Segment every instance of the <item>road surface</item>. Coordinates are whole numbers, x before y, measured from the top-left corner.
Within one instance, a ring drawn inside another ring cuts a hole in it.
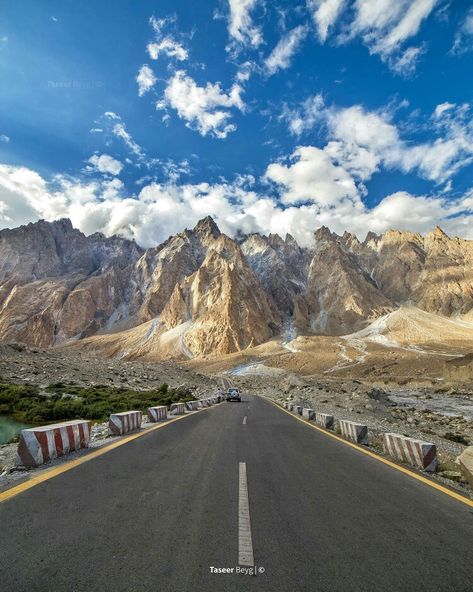
[[[225,403],[195,414],[139,438],[30,489],[0,504],[0,589],[4,592],[77,592],[81,591],[148,592],[217,592],[249,590],[279,592],[307,591],[314,592],[470,592],[473,588],[473,509],[462,503],[301,423],[261,398],[245,396],[242,403]],[[239,563],[255,563],[258,576],[234,572]],[[233,568],[233,573],[211,573],[211,568]]]

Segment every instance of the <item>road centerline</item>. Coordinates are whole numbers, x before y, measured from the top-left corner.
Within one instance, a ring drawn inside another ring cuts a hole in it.
[[[239,464],[239,516],[238,539],[239,556],[238,561],[240,566],[254,566],[254,560],[252,538],[250,518],[246,463],[241,461]]]

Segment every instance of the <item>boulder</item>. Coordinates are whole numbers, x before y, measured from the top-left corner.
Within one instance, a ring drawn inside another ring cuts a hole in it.
[[[463,452],[457,459],[462,473],[469,484],[473,489],[473,446],[468,446]]]

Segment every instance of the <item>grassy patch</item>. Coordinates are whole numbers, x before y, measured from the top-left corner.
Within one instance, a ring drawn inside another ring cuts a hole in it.
[[[169,388],[167,384],[163,384],[157,389],[140,391],[127,388],[117,388],[103,385],[87,387],[81,387],[73,384],[59,383],[52,384],[42,391],[36,385],[24,385],[0,383],[0,415],[9,415],[21,422],[38,425],[42,423],[76,419],[87,419],[103,421],[107,420],[110,414],[130,410],[140,410],[144,412],[149,406],[162,405],[170,405],[171,403],[188,401],[194,398],[188,390]]]

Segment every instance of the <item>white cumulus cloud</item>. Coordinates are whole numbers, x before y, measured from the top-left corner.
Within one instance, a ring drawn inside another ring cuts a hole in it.
[[[157,60],[161,54],[165,54],[168,57],[173,57],[180,61],[188,60],[188,51],[179,43],[170,37],[166,37],[157,42],[152,42],[148,44],[147,49],[149,55],[153,60]]]
[[[157,79],[152,69],[147,65],[143,65],[140,69],[136,78],[138,85],[139,92],[139,96],[142,96],[150,90],[155,84]]]
[[[235,124],[229,122],[232,115],[232,109],[243,111],[245,105],[240,95],[242,90],[240,85],[234,84],[228,93],[223,91],[219,82],[213,84],[209,82],[204,86],[200,86],[184,71],[178,70],[168,82],[164,94],[164,100],[157,103],[157,109],[164,109],[168,106],[176,110],[178,116],[186,122],[187,127],[197,130],[202,136],[210,135],[219,138],[226,138],[228,134],[236,129]]]
[[[346,0],[307,0],[307,6],[312,15],[318,36],[322,43],[326,41],[330,30],[336,22],[346,6]]]
[[[346,43],[359,36],[371,53],[378,56],[395,72],[405,77],[411,76],[415,71],[417,63],[426,49],[423,43],[406,47],[407,42],[418,34],[424,21],[428,18],[441,0],[355,0],[351,3],[346,0],[307,0],[307,6],[313,20],[316,33],[321,43],[325,43],[331,34],[335,32],[337,24],[341,23],[336,39],[338,43]]]
[[[359,193],[353,178],[342,166],[336,165],[325,151],[313,146],[299,146],[285,163],[273,163],[268,166],[266,172],[266,178],[282,187],[280,198],[283,204],[315,203],[323,206],[327,205],[340,204],[348,198],[352,202],[359,202]]]
[[[350,27],[350,36],[360,35],[372,53],[377,54],[396,71],[407,74],[411,73],[415,62],[423,49],[416,47],[408,48],[407,53],[402,51],[403,46],[407,40],[417,35],[422,23],[431,13],[439,0],[397,0],[393,2],[389,0],[379,0],[375,2],[368,0],[357,0],[355,4],[355,18]]]
[[[261,30],[258,26],[254,25],[251,14],[254,9],[260,2],[260,0],[228,0],[229,7],[228,22],[228,31],[234,43],[245,46],[248,45],[255,48],[259,46],[263,41]]]
[[[97,170],[102,173],[113,175],[115,176],[120,174],[120,173],[123,168],[123,164],[111,156],[107,154],[103,154],[99,155],[95,154],[89,158],[88,162]]]
[[[382,166],[388,169],[396,169],[406,173],[415,171],[423,178],[439,183],[444,183],[473,160],[473,118],[468,104],[458,105],[444,103],[437,106],[428,125],[433,139],[422,142],[415,142],[407,138],[403,138],[397,126],[392,122],[390,113],[386,111],[367,111],[360,105],[343,108],[335,106],[326,106],[320,94],[305,100],[299,108],[291,109],[286,107],[281,117],[287,121],[289,129],[294,135],[300,135],[318,125],[325,128],[325,133],[328,144],[324,149],[334,161],[342,164],[351,173],[363,180],[367,180]]]
[[[188,52],[186,48],[170,34],[164,34],[162,30],[175,21],[175,18],[156,19],[155,17],[150,17],[150,23],[155,33],[156,39],[147,45],[147,49],[150,59],[157,60],[162,53],[169,58],[174,58],[180,61],[184,61],[188,59]]]
[[[322,151],[303,146],[285,163],[269,164],[266,175],[273,179],[279,192],[268,194],[252,190],[252,178],[240,177],[234,182],[179,184],[175,182],[147,184],[136,196],[127,196],[119,178],[83,182],[79,179],[56,176],[50,184],[36,172],[26,168],[0,165],[0,228],[12,227],[40,219],[53,220],[68,216],[74,225],[87,234],[99,231],[109,236],[115,234],[134,239],[144,247],[154,246],[185,227],[192,227],[202,217],[212,214],[223,231],[232,236],[242,232],[278,233],[283,236],[289,231],[302,245],[312,244],[314,230],[324,224],[339,234],[348,229],[362,239],[368,231],[383,232],[391,228],[425,232],[440,224],[448,233],[473,238],[473,190],[455,200],[448,200],[443,196],[415,196],[405,192],[398,192],[387,196],[375,207],[369,208],[360,200],[354,185],[340,167],[334,167]]]

